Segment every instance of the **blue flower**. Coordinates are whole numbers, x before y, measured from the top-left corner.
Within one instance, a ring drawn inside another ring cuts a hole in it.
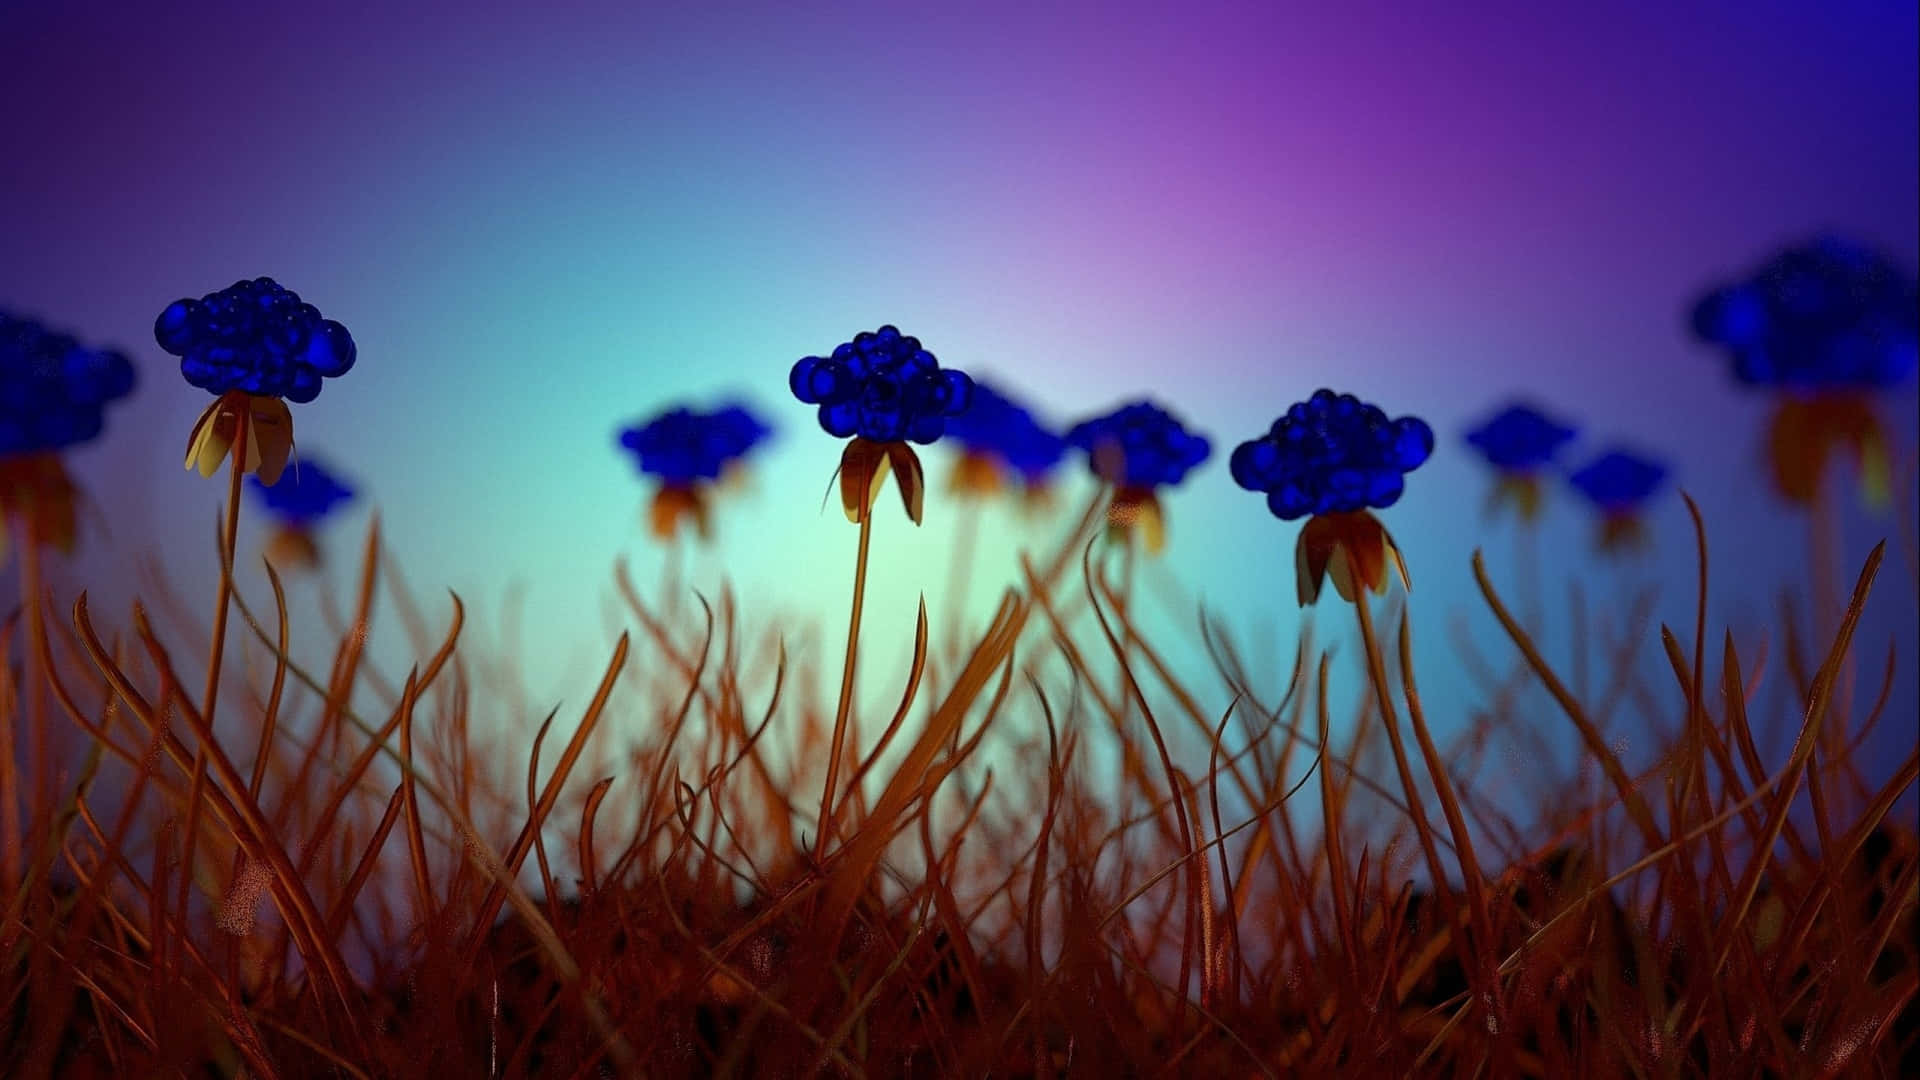
[[[945,433],[947,421],[967,408],[973,389],[972,381],[960,369],[942,369],[934,355],[923,348],[919,341],[888,324],[873,332],[863,332],[825,357],[803,357],[791,368],[789,386],[801,403],[819,406],[819,421],[823,430],[838,438],[860,437],[878,443],[911,442],[930,445]]]
[[[1029,484],[1040,484],[1064,457],[1068,447],[1064,439],[1043,427],[1028,410],[987,381],[975,379],[971,404],[948,421],[946,435],[959,443],[969,453],[988,459],[1017,473]]]
[[[102,432],[104,405],[130,394],[136,377],[130,359],[122,352],[84,347],[69,335],[53,332],[36,321],[0,314],[0,455],[50,452],[90,441]]]
[[[1660,489],[1669,471],[1658,463],[1618,449],[1609,451],[1570,475],[1569,482],[1602,511],[1611,514],[1629,514],[1635,512]]]
[[[249,478],[249,485],[271,512],[286,525],[304,527],[318,522],[340,505],[352,500],[354,491],[319,461],[303,457],[281,481],[270,486],[265,484],[256,476]]]
[[[181,373],[190,384],[220,396],[235,391],[297,403],[309,403],[319,395],[323,379],[341,376],[352,368],[358,352],[351,336],[341,323],[323,318],[319,310],[270,278],[261,277],[197,299],[173,301],[155,320],[155,339],[168,353],[181,357]]]
[[[709,415],[709,421],[717,432],[723,455],[723,467],[743,459],[772,435],[772,429],[743,405],[729,402]]]
[[[1516,402],[1469,432],[1465,440],[1478,450],[1488,463],[1502,472],[1528,472],[1548,465],[1561,449],[1576,436],[1576,430],[1554,420],[1527,404]]]
[[[715,421],[713,416],[684,407],[676,407],[659,414],[644,423],[621,430],[619,444],[632,453],[641,472],[658,478],[666,484],[684,485],[717,479],[728,461],[737,455],[744,443],[739,432]]]
[[[1090,469],[1100,478],[1121,488],[1148,490],[1180,483],[1187,473],[1207,460],[1212,449],[1207,437],[1188,431],[1177,417],[1149,401],[1135,401],[1105,415],[1073,426],[1065,437],[1067,443],[1090,453]]]
[[[1702,341],[1722,347],[1731,359],[1736,378],[1745,384],[1798,389],[1874,389],[1898,384],[1914,372],[1920,335],[1920,290],[1913,279],[1881,255],[1835,237],[1822,237],[1808,244],[1779,252],[1748,276],[1712,290],[1696,303],[1691,313],[1692,330]]]
[[[1410,416],[1390,420],[1381,409],[1351,396],[1322,389],[1278,418],[1266,435],[1237,446],[1229,462],[1233,478],[1241,488],[1266,494],[1270,511],[1282,520],[1392,506],[1404,491],[1404,477],[1426,461],[1435,446],[1432,431],[1424,421]]]

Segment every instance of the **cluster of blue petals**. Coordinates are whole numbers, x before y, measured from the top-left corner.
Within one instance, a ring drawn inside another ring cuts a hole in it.
[[[1282,519],[1389,507],[1404,491],[1404,476],[1425,462],[1434,448],[1434,434],[1425,422],[1411,415],[1390,420],[1382,410],[1355,397],[1321,389],[1305,402],[1297,403],[1275,421],[1266,435],[1238,446],[1230,459],[1231,475],[1241,488],[1266,494],[1270,512]]]
[[[1075,425],[1065,436],[1067,443],[1090,453],[1090,467],[1098,477],[1119,487],[1148,488],[1177,484],[1211,455],[1211,444],[1205,436],[1188,431],[1178,419],[1152,402],[1134,401],[1106,415]],[[1108,448],[1117,448],[1117,455]]]
[[[946,432],[948,420],[966,410],[973,392],[973,381],[959,369],[942,369],[934,355],[915,338],[888,324],[839,346],[827,357],[809,356],[795,363],[790,374],[790,389],[801,403],[819,406],[819,423],[827,433],[840,438],[857,436],[877,442],[909,441],[929,445]]]
[[[1612,450],[1570,475],[1570,483],[1601,510],[1610,513],[1629,513],[1635,511],[1659,490],[1667,475],[1667,469],[1658,463],[1621,450]]]
[[[666,410],[643,423],[621,430],[618,443],[633,455],[641,472],[673,485],[716,480],[730,463],[745,456],[772,432],[743,406],[730,405],[712,412],[703,412],[682,406]]]
[[[1518,403],[1511,405],[1466,435],[1466,441],[1480,452],[1490,465],[1504,472],[1524,473],[1533,471],[1549,464],[1562,447],[1576,437],[1575,429],[1551,419],[1529,405]]]
[[[355,492],[339,478],[317,461],[302,457],[293,462],[277,483],[270,486],[263,484],[257,476],[248,476],[248,483],[272,514],[286,524],[297,526],[311,525],[324,518],[337,506],[351,500]]]
[[[1880,388],[1897,384],[1914,372],[1920,335],[1920,291],[1912,278],[1879,254],[1833,237],[1778,253],[1747,278],[1713,290],[1698,302],[1692,312],[1693,330],[1703,340],[1727,349],[1737,378],[1745,384],[1798,389]]]
[[[279,397],[295,403],[311,402],[320,394],[322,379],[344,375],[354,364],[357,349],[347,329],[268,277],[261,277],[197,299],[176,300],[162,312],[155,322],[155,341],[170,354],[181,357],[181,372],[189,383],[217,395],[237,390],[256,395]]]
[[[52,332],[36,321],[0,314],[0,455],[51,451],[84,443],[101,434],[105,404],[131,393],[136,378],[129,357],[117,351],[87,348],[68,335]]]
[[[948,420],[945,433],[969,451],[997,460],[1030,483],[1040,482],[1059,464],[1069,447],[1065,440],[1039,423],[1028,409],[1018,403],[987,381],[975,379],[971,402],[966,409]]]

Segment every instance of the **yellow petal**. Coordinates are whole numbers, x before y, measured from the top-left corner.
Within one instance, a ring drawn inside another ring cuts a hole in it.
[[[236,430],[236,409],[232,393],[217,398],[203,411],[192,430],[186,455],[185,468],[198,471],[204,479],[213,476],[230,450]]]

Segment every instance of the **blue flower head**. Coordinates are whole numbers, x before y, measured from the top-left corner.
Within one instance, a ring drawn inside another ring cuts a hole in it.
[[[342,504],[351,501],[355,492],[319,461],[303,457],[280,481],[270,486],[262,483],[258,476],[250,476],[247,481],[255,494],[281,523],[302,528],[317,523]]]
[[[976,379],[971,402],[964,411],[952,417],[947,424],[947,436],[957,441],[969,452],[993,459],[1016,472],[1029,483],[1039,483],[1063,458],[1068,448],[1065,440],[1042,426],[1030,412],[988,382]]]
[[[181,372],[189,383],[219,396],[234,391],[302,403],[312,402],[320,392],[323,378],[342,376],[353,366],[358,351],[347,329],[336,321],[324,319],[318,309],[269,278],[261,277],[200,298],[176,300],[162,312],[155,322],[155,339],[168,353],[181,357]]]
[[[119,351],[87,348],[68,335],[52,332],[38,322],[0,313],[0,455],[53,451],[88,442],[102,432],[104,405],[130,394],[136,380],[130,359]]]
[[[795,363],[790,374],[790,388],[799,402],[819,406],[820,427],[837,438],[860,437],[880,444],[904,441],[930,445],[945,433],[948,420],[966,409],[974,387],[971,379],[959,369],[942,369],[934,355],[923,348],[918,340],[887,324],[872,332],[863,332],[825,357],[809,356]]]
[[[641,472],[653,476],[670,485],[684,485],[717,479],[728,462],[739,453],[743,444],[739,431],[719,422],[711,415],[682,406],[670,409],[638,425],[621,430],[619,444],[632,453]]]
[[[1426,461],[1434,448],[1434,434],[1425,422],[1411,415],[1390,420],[1382,410],[1355,397],[1320,389],[1308,401],[1295,404],[1273,423],[1268,434],[1237,446],[1229,463],[1234,480],[1241,488],[1266,494],[1270,511],[1282,520],[1389,507],[1404,491],[1404,477]]]
[[[1724,348],[1731,358],[1737,380],[1750,385],[1803,389],[1871,389],[1896,385],[1914,372],[1920,335],[1920,291],[1913,278],[1879,254],[1837,238],[1827,237],[1778,253],[1749,276],[1713,290],[1696,302],[1691,315],[1692,329],[1701,340]]]
[[[709,415],[709,421],[717,432],[723,455],[722,467],[744,458],[772,435],[772,429],[743,405],[729,402]]]
[[[1186,474],[1209,458],[1212,446],[1205,436],[1189,432],[1175,416],[1149,401],[1134,401],[1104,416],[1075,425],[1066,435],[1066,443],[1090,453],[1090,466],[1096,475],[1117,487],[1147,489],[1180,483]]]
[[[1466,434],[1466,441],[1478,450],[1491,466],[1503,472],[1526,473],[1548,465],[1563,446],[1575,437],[1575,430],[1548,417],[1528,404],[1514,403]]]
[[[1660,489],[1667,476],[1667,469],[1658,463],[1621,450],[1612,450],[1571,474],[1569,479],[1573,486],[1606,514],[1633,514]]]

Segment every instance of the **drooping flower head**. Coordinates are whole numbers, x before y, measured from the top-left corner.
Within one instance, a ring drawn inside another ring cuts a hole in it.
[[[269,485],[276,483],[292,450],[291,415],[286,403],[311,403],[320,393],[323,379],[344,375],[355,363],[358,349],[346,328],[271,279],[244,280],[198,300],[180,299],[167,306],[155,321],[155,341],[170,354],[181,357],[182,376],[192,385],[216,395],[216,400],[202,415],[190,440],[186,466],[211,477],[246,424],[246,460],[237,464]]]
[[[1767,433],[1766,454],[1775,489],[1793,504],[1813,504],[1833,455],[1847,450],[1859,466],[1868,503],[1884,506],[1890,497],[1890,470],[1885,431],[1871,400],[1872,393],[1905,382],[1916,368],[1920,335],[1920,290],[1913,277],[1879,254],[1831,235],[1778,253],[1747,276],[1710,291],[1695,304],[1690,317],[1695,335],[1729,355],[1737,381],[1782,392]]]
[[[1030,498],[1042,495],[1051,474],[1069,449],[1065,440],[1039,423],[1030,410],[989,382],[977,379],[969,407],[949,420],[947,435],[960,444],[962,451],[953,479],[954,490],[967,494],[986,495],[1000,491],[1009,472],[1023,484]]]
[[[1536,519],[1543,501],[1539,475],[1575,436],[1577,431],[1524,402],[1515,402],[1468,432],[1465,439],[1499,475],[1487,506],[1490,513],[1509,501],[1515,504],[1523,521]]]
[[[1711,290],[1694,305],[1691,322],[1697,337],[1728,352],[1736,378],[1745,384],[1803,391],[1857,390],[1889,387],[1906,379],[1915,370],[1920,328],[1920,294],[1913,277],[1876,252],[1837,237],[1826,236],[1777,253],[1747,276]]]
[[[1189,431],[1177,417],[1151,401],[1139,400],[1072,427],[1065,437],[1067,444],[1088,452],[1090,469],[1099,478],[1115,486],[1114,500],[1108,514],[1110,535],[1124,535],[1140,529],[1150,553],[1164,548],[1164,520],[1156,493],[1158,488],[1178,485],[1190,471],[1207,461],[1212,447],[1206,436]]]
[[[267,486],[257,475],[248,479],[249,486],[275,520],[275,528],[267,543],[266,556],[275,566],[283,568],[311,568],[321,562],[316,532],[320,524],[339,507],[351,501],[355,495],[353,489],[322,463],[310,457],[303,457],[279,483]]]
[[[1424,421],[1410,415],[1390,420],[1382,409],[1351,396],[1322,389],[1275,420],[1266,434],[1237,446],[1229,462],[1234,481],[1242,488],[1265,495],[1270,513],[1284,521],[1310,516],[1296,548],[1297,582],[1301,606],[1315,602],[1329,574],[1342,597],[1353,601],[1364,588],[1385,593],[1389,558],[1407,584],[1406,567],[1389,535],[1369,510],[1391,507],[1404,493],[1405,476],[1423,464],[1434,450],[1434,434]]]
[[[919,340],[887,324],[876,331],[860,333],[825,357],[806,356],[794,364],[789,375],[790,390],[801,403],[818,406],[819,425],[830,435],[850,440],[842,455],[840,478],[843,508],[851,521],[866,522],[875,496],[890,470],[897,476],[910,520],[920,523],[924,497],[924,473],[910,443],[931,444],[945,434],[948,421],[966,409],[973,393],[973,381],[960,369],[943,368]]]
[[[4,551],[10,520],[23,521],[31,542],[70,552],[76,537],[75,491],[57,452],[91,441],[103,431],[105,406],[131,393],[136,379],[130,359],[120,351],[86,347],[67,334],[54,332],[36,321],[0,313],[0,551]]]
[[[1669,471],[1662,464],[1621,449],[1612,449],[1569,475],[1569,481],[1601,514],[1600,547],[1606,551],[1644,543],[1645,535],[1642,516],[1645,505],[1664,485]]]

